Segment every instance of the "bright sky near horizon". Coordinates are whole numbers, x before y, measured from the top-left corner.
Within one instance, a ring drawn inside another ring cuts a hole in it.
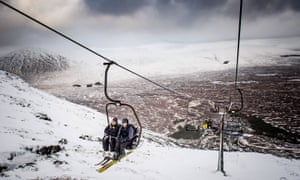
[[[228,40],[236,40],[238,27],[239,1],[235,0],[67,0],[63,1],[59,0],[4,0],[7,2],[34,17],[81,42],[91,48],[113,59],[132,59],[142,61],[155,61],[156,58],[151,59],[153,52],[159,52],[160,59],[172,59],[173,56],[164,56],[164,49],[160,48],[160,44],[178,44],[183,47],[177,47],[175,55],[183,60],[191,56],[200,59],[194,54],[183,55],[177,50],[191,44],[202,42],[220,42]],[[4,6],[0,4],[0,56],[17,49],[36,47],[48,50],[79,61],[90,61],[100,59],[79,48]],[[249,39],[290,37],[300,36],[300,0],[244,0],[244,5],[241,38],[243,47],[243,40]],[[236,46],[224,46],[224,50],[234,58]],[[200,50],[196,49],[191,52],[204,53],[205,47]],[[147,46],[140,53],[135,50]],[[218,52],[212,52],[218,56]]]

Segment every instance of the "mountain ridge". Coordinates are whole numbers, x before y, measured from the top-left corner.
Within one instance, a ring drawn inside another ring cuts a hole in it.
[[[51,53],[45,50],[37,48],[25,48],[23,49],[15,50],[1,57],[0,58],[0,70],[2,70],[18,75],[24,79],[29,79],[35,76],[41,75],[50,72],[48,73],[67,70],[70,66],[70,60],[63,56],[57,54]]]

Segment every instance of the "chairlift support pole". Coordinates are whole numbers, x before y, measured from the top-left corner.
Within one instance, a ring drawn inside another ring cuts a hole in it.
[[[218,162],[218,166],[217,171],[219,171],[223,173],[225,177],[226,175],[226,174],[224,170],[224,148],[223,150],[224,142],[224,120],[226,112],[225,111],[223,112],[219,112],[220,116],[221,114],[220,132],[220,143],[219,147]]]
[[[232,106],[231,97],[230,99],[230,103],[227,108],[223,109],[222,112],[219,112],[220,116],[221,114],[220,131],[220,142],[218,158],[218,164],[217,171],[218,171],[222,172],[226,177],[226,173],[224,170],[224,121],[226,113],[231,111]],[[240,39],[241,30],[242,12],[243,4],[243,0],[240,0],[239,18],[238,31],[237,53],[236,65],[235,84],[235,89],[237,89],[241,97],[241,107],[236,111],[239,111],[243,109],[243,97],[241,89],[237,88],[238,75],[239,57]]]

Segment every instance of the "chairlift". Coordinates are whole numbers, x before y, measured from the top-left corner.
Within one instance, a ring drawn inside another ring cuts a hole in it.
[[[243,129],[244,129],[242,124],[240,122],[232,121],[226,121],[225,124],[224,130],[223,130],[225,135],[230,136],[242,136],[243,134]]]
[[[214,121],[211,115],[213,113],[216,111],[217,111],[215,106],[213,102],[209,100],[203,99],[196,99],[198,100],[189,101],[187,107],[186,119],[185,124],[185,130],[188,131],[195,131],[212,130],[212,125],[205,125],[205,122],[211,121],[213,122]],[[193,120],[190,120],[190,116],[195,116],[191,119]],[[191,121],[192,121],[192,123],[188,123]]]
[[[132,144],[132,149],[135,149],[140,143],[142,132],[142,125],[135,110],[133,106],[129,104],[121,102],[120,100],[116,100],[110,97],[107,91],[108,85],[108,73],[111,66],[111,65],[115,64],[112,60],[111,62],[103,63],[106,67],[105,72],[104,89],[104,93],[107,100],[109,101],[111,101],[106,104],[105,108],[107,120],[107,124],[110,125],[110,121],[109,118],[111,117],[109,113],[110,106],[111,107],[125,108],[132,112],[133,116],[135,119],[137,123],[138,127],[138,132],[136,137],[134,137]]]

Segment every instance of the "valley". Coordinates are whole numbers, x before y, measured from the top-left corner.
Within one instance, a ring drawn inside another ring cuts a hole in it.
[[[236,137],[228,136],[226,147],[227,151],[245,151],[266,152],[285,157],[300,158],[299,144],[300,134],[300,109],[299,105],[300,89],[300,63],[298,57],[282,57],[277,61],[278,65],[270,66],[242,67],[239,72],[240,73],[238,87],[242,89],[243,95],[243,110],[234,116],[228,116],[226,120],[238,122],[243,127],[245,135]],[[208,101],[217,102],[219,107],[224,107],[228,106],[230,97],[236,108],[240,106],[240,96],[234,89],[234,70],[224,70],[222,71],[217,71],[198,73],[176,77],[156,77],[155,80],[166,86],[186,95],[193,97],[191,98],[182,97],[157,88],[141,80],[131,80],[127,82],[115,83],[109,84],[109,92],[112,97],[134,106],[142,123],[144,128],[170,136],[179,131],[187,125],[198,126],[202,126],[204,120],[212,117],[217,127],[221,117],[216,113],[210,113],[210,107],[200,101]],[[37,87],[61,98],[83,105],[93,108],[100,112],[105,113],[105,104],[107,101],[103,93],[103,86],[83,87],[44,86]],[[201,130],[197,133],[193,133],[198,139],[188,138],[173,136],[177,138],[177,142],[183,146],[204,149],[218,149],[218,134]],[[110,115],[120,117],[118,118],[128,117],[135,122],[130,111],[124,110],[111,109]],[[191,103],[196,106],[191,111],[188,107]],[[190,134],[184,130],[184,134]]]

